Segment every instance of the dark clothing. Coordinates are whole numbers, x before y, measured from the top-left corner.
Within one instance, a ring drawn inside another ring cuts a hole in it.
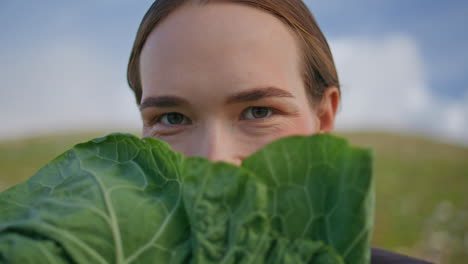
[[[371,255],[371,264],[431,264],[431,262],[423,261],[425,260],[416,259],[406,256],[394,253],[384,250],[376,248],[372,248]]]

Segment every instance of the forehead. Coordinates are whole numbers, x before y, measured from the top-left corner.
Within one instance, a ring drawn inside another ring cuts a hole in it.
[[[285,87],[294,87],[301,86],[298,82],[301,78],[300,71],[299,47],[293,31],[280,20],[268,12],[249,6],[235,3],[223,2],[217,2],[204,5],[187,4],[177,9],[158,25],[149,36],[142,50],[140,64],[141,79],[143,88],[143,97],[147,94],[152,94],[158,91],[169,89],[175,93],[179,89],[209,87],[236,89],[248,88],[252,86],[273,85]]]

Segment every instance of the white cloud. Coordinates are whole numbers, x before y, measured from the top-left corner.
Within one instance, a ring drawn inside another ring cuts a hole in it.
[[[67,41],[55,41],[56,44],[43,48],[37,47],[32,50],[4,57],[0,66],[0,79],[2,83],[0,90],[0,138],[16,137],[40,133],[100,129],[108,131],[136,131],[141,123],[134,97],[125,81],[127,56],[123,56],[119,59],[104,57],[97,48],[83,41],[69,40]],[[337,65],[342,85],[342,105],[336,121],[337,130],[355,130],[372,129],[423,134],[454,142],[468,143],[468,91],[465,97],[455,101],[443,101],[431,92],[425,73],[424,61],[416,41],[409,35],[394,34],[380,39],[368,38],[347,38],[332,40],[331,45]]]
[[[109,58],[103,58],[95,48],[78,41],[67,41],[43,48],[37,48],[32,51],[10,56],[0,66],[0,78],[3,82],[0,92],[0,119],[3,123],[0,127],[0,137],[4,138],[61,131],[102,129],[108,131],[117,129],[130,131],[136,129],[139,124],[139,117],[132,92],[126,84],[124,64],[117,63],[113,64]]]
[[[468,91],[464,99],[457,101],[444,101],[434,95],[426,78],[424,61],[417,43],[411,36],[402,34],[392,34],[378,39],[372,38],[346,38],[333,40],[330,42],[342,84],[342,105],[336,121],[337,130],[360,130],[369,129],[422,134],[453,142],[468,144]]]

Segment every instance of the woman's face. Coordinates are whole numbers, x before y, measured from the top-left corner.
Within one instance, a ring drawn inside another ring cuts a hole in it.
[[[244,5],[223,2],[209,4],[204,6],[186,5],[178,9],[156,27],[147,40],[141,54],[141,62],[140,66],[142,87],[141,113],[143,121],[143,137],[152,137],[161,139],[169,143],[173,149],[189,156],[202,156],[214,161],[221,160],[239,165],[242,160],[266,144],[276,139],[291,135],[306,135],[320,132],[320,120],[308,101],[300,71],[300,56],[299,47],[290,29],[275,17],[263,11]]]

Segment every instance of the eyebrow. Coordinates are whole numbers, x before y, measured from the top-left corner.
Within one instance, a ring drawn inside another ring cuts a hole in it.
[[[248,102],[256,101],[261,99],[273,97],[285,97],[294,98],[294,96],[290,93],[284,90],[274,87],[267,87],[265,88],[256,88],[246,91],[240,92],[236,94],[229,96],[226,100],[226,104],[230,104]]]
[[[231,95],[226,99],[225,104],[232,104],[248,102],[256,101],[261,99],[275,97],[280,97],[295,98],[292,94],[286,91],[279,88],[273,87],[267,87],[263,88],[255,88],[250,90],[244,91]],[[155,107],[164,108],[175,107],[190,104],[187,100],[177,96],[160,96],[156,97],[149,97],[144,99],[140,106],[140,111],[148,107]]]
[[[143,101],[140,105],[140,111],[148,107],[155,107],[164,108],[175,107],[183,105],[188,105],[189,103],[185,99],[175,96],[160,96],[158,97],[149,97],[143,100]]]

